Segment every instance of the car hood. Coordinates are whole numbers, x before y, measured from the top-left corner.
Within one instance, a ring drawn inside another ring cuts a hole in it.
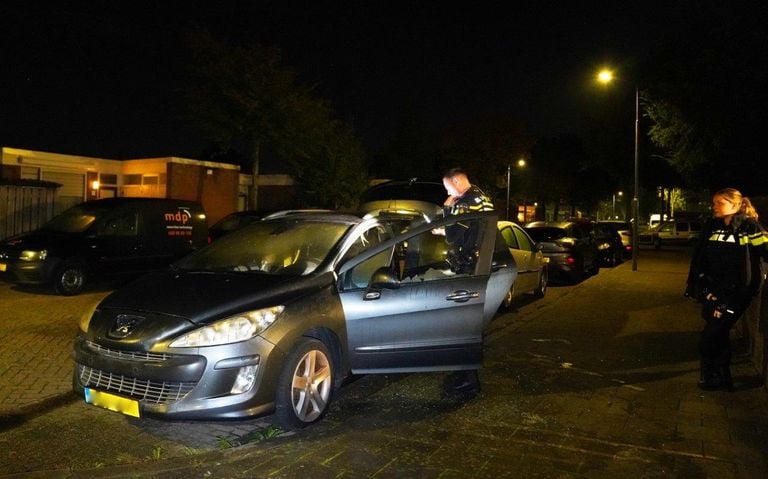
[[[4,239],[0,244],[0,248],[20,250],[38,250],[55,248],[59,243],[70,240],[79,234],[73,233],[65,233],[61,232],[36,230],[31,232]]]
[[[330,272],[297,277],[252,274],[185,272],[169,270],[164,272],[146,275],[112,293],[100,303],[99,309],[109,309],[139,311],[180,317],[197,324],[203,324],[241,312],[285,303],[332,284],[334,277]]]

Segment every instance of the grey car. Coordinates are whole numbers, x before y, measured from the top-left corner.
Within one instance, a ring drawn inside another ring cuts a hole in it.
[[[168,271],[145,276],[112,293],[82,319],[74,348],[75,363],[74,386],[87,403],[134,416],[191,419],[243,418],[274,412],[277,422],[286,428],[303,427],[320,419],[327,411],[334,392],[348,373],[378,373],[467,370],[480,368],[482,356],[482,333],[517,277],[516,265],[496,229],[497,216],[491,212],[453,217],[423,224],[394,234],[388,224],[377,219],[327,213],[291,215],[255,223],[230,234],[178,262]],[[437,234],[440,228],[460,226],[472,230],[475,250],[473,269],[454,269],[450,263],[450,246]]]

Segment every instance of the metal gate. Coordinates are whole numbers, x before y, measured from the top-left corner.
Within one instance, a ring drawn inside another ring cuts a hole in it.
[[[56,197],[56,187],[5,185],[0,184],[0,239],[36,229],[54,216]]]

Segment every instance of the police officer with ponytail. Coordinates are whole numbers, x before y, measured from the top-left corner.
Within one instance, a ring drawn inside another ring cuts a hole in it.
[[[746,310],[759,289],[762,280],[761,259],[768,259],[768,237],[758,221],[758,214],[749,199],[733,188],[727,188],[714,193],[712,208],[713,216],[706,224],[694,249],[688,279],[687,296],[695,297],[702,305],[702,316],[705,321],[699,344],[701,363],[699,387],[705,390],[734,390],[730,371],[731,353],[729,334],[731,328]]]

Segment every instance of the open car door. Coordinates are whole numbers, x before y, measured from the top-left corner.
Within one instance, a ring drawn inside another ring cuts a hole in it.
[[[351,368],[354,373],[377,373],[475,369],[480,367],[482,358],[482,331],[497,309],[516,277],[515,264],[496,228],[497,213],[488,212],[449,217],[409,230],[348,261],[339,268],[339,292],[345,316]],[[461,244],[447,242],[447,238],[457,238],[456,231],[461,231]]]

